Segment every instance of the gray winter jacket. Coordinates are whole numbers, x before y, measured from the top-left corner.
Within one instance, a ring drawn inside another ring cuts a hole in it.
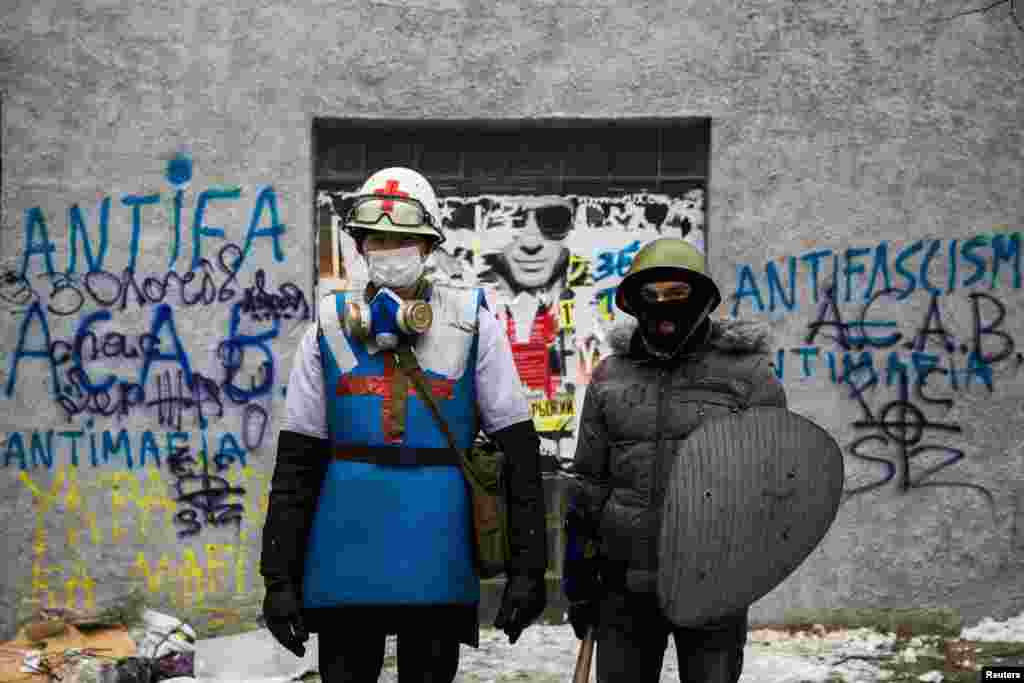
[[[614,353],[601,361],[593,372],[583,405],[573,468],[578,476],[570,495],[585,524],[598,531],[605,559],[620,571],[630,591],[653,592],[656,585],[658,532],[666,484],[676,448],[702,421],[757,405],[786,407],[786,397],[766,351],[765,336],[751,324],[737,321],[714,321],[702,328],[698,338],[670,364],[659,363],[645,351],[634,323],[614,329],[610,342]]]

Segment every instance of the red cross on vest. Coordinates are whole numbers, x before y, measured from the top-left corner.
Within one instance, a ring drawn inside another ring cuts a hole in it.
[[[385,186],[374,190],[375,194],[391,195],[395,196],[408,197],[410,193],[404,192],[399,190],[399,181],[392,179],[386,181]],[[392,212],[394,201],[386,199],[382,203],[382,210],[387,213]]]
[[[395,370],[394,356],[388,352],[384,357],[384,374],[379,376],[367,376],[341,375],[336,388],[336,395],[374,395],[382,397],[381,416],[382,430],[387,441],[399,444],[402,440],[402,434],[396,432],[393,424],[392,401],[392,383]],[[449,379],[436,379],[423,375],[432,393],[437,399],[447,400],[452,398],[455,380]],[[416,394],[415,386],[410,386],[408,392],[409,397]]]

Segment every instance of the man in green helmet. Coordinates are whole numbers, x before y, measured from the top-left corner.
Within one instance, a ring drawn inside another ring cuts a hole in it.
[[[571,535],[593,539],[601,551],[592,565],[597,581],[571,577],[572,585],[591,587],[570,596],[569,619],[581,640],[593,627],[597,646],[597,680],[602,683],[654,683],[659,680],[668,634],[675,638],[681,682],[734,683],[740,678],[747,627],[747,608],[695,627],[680,628],[666,617],[657,600],[658,544],[662,505],[672,460],[679,444],[705,420],[752,406],[786,407],[785,395],[765,351],[765,340],[740,323],[712,320],[709,316],[721,302],[720,290],[706,273],[704,255],[689,242],[671,237],[652,241],[639,251],[616,293],[616,306],[636,320],[612,330],[610,342],[613,352],[596,366],[584,400],[573,467],[576,476],[566,520]]]

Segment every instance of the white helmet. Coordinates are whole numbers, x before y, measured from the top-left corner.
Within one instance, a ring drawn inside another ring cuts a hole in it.
[[[439,202],[433,188],[424,176],[414,170],[403,167],[392,167],[377,171],[368,178],[354,195],[347,198],[342,218],[344,229],[355,237],[362,231],[376,231],[417,235],[433,238],[435,247],[445,240],[441,228],[441,214]]]

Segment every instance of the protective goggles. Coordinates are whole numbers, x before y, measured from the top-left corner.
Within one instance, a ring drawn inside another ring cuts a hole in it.
[[[356,198],[352,200],[345,216],[345,224],[375,225],[385,218],[394,226],[405,227],[413,227],[428,226],[437,228],[431,215],[419,201],[413,198],[394,195],[369,195]]]
[[[638,291],[640,300],[646,304],[665,303],[678,303],[688,300],[693,290],[689,283],[681,281],[666,281],[664,282],[650,282],[641,286]]]
[[[533,208],[523,209],[513,217],[513,227],[519,229],[526,227],[530,212],[534,215],[535,222],[542,235],[548,239],[559,240],[564,239],[573,228],[573,213],[570,207],[562,205],[552,205]]]

